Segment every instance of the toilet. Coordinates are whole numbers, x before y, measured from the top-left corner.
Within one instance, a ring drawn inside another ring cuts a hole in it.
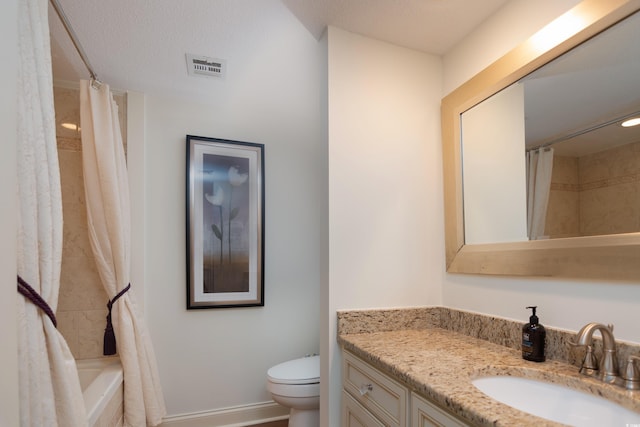
[[[319,356],[315,355],[300,358],[281,363],[270,368],[267,372],[267,388],[275,402],[283,406],[290,408],[289,427],[319,427],[320,366]]]

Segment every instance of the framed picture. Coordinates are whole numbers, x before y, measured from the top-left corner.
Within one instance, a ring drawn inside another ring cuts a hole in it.
[[[264,306],[264,144],[259,144],[187,135],[186,178],[187,210],[186,214],[187,236],[187,309]]]

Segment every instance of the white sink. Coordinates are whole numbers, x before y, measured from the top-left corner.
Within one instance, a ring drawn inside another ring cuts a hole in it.
[[[640,413],[636,413],[608,400],[560,385],[522,377],[500,376],[489,376],[472,380],[473,385],[490,397],[509,406],[530,414],[553,421],[573,426],[592,426],[596,427],[640,425]]]

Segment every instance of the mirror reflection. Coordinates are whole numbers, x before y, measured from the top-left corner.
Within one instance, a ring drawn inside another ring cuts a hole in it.
[[[464,234],[466,244],[511,242],[557,238],[616,234],[640,231],[640,126],[622,127],[623,121],[640,116],[640,35],[640,12],[628,18],[463,113],[461,119],[463,180]]]

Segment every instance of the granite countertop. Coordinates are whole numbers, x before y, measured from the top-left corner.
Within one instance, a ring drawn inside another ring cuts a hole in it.
[[[522,359],[520,351],[446,329],[430,328],[425,329],[345,334],[339,334],[338,341],[343,347],[370,364],[406,385],[410,388],[473,425],[486,426],[557,426],[561,424],[542,419],[520,411],[499,402],[487,396],[473,386],[471,382],[474,378],[491,375],[514,375],[538,379],[570,386],[575,389],[606,397],[633,411],[640,412],[640,391],[629,391],[580,375],[576,367],[562,362],[551,360],[541,363],[530,362]]]

